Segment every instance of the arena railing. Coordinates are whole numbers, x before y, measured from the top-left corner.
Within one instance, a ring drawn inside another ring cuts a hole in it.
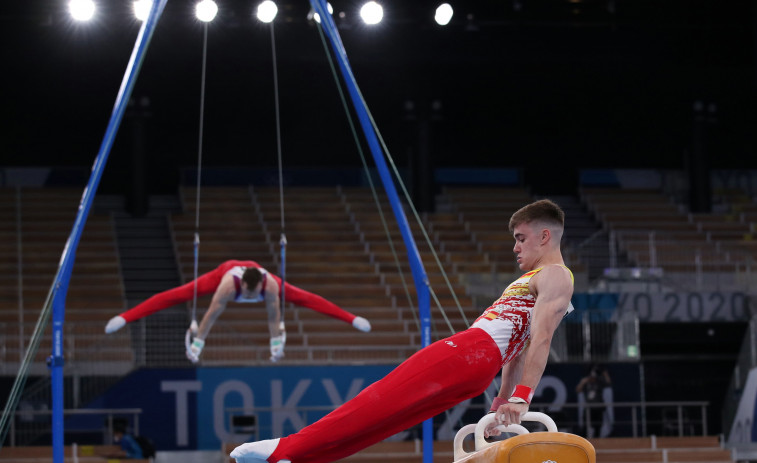
[[[659,291],[664,287],[675,288],[688,288],[695,287],[702,291],[748,291],[757,284],[757,273],[755,267],[755,256],[748,241],[711,239],[704,233],[693,231],[680,231],[667,233],[649,230],[607,230],[595,235],[577,247],[580,258],[594,266],[604,265],[605,269],[635,269],[640,274],[656,275],[654,283],[639,287],[646,291]],[[605,274],[594,275],[593,287],[604,280]],[[640,282],[638,278],[628,278],[629,282]]]
[[[600,430],[604,425],[604,432],[615,437],[679,436],[707,436],[710,432],[708,425],[708,415],[709,401],[666,401],[640,402],[612,402],[605,404],[589,404],[573,402],[557,404],[546,404],[535,402],[530,406],[530,410],[546,413],[554,419],[560,431],[585,435],[585,423],[595,427],[597,431],[592,437],[604,437]],[[224,408],[225,420],[233,432],[258,438],[271,432],[270,425],[259,425],[268,420],[259,420],[260,415],[273,413],[281,409],[269,407],[256,407],[252,410],[236,407]],[[335,406],[310,406],[295,408],[304,423],[311,423],[333,410]],[[488,404],[469,405],[467,416],[484,416],[488,411]],[[591,423],[589,408],[604,408],[603,423]],[[418,430],[411,427],[405,434],[410,436]],[[468,423],[460,421],[452,428],[458,428]],[[579,413],[583,414],[584,418],[579,418]],[[291,408],[285,411],[291,413]]]
[[[100,445],[109,445],[113,443],[114,418],[130,417],[130,428],[134,435],[140,435],[140,416],[142,412],[142,408],[125,408],[121,409],[115,408],[101,409],[63,409],[64,416],[68,418],[75,416],[102,416],[102,421],[97,420],[101,425],[86,429],[77,428],[75,432],[80,440],[79,444]],[[15,411],[15,419],[11,421],[8,437],[8,446],[12,447],[28,445],[39,445],[39,440],[51,435],[51,418],[52,410],[22,410]]]

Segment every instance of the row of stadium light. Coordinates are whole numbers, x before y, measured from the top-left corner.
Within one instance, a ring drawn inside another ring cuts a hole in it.
[[[76,21],[87,21],[95,17],[97,6],[94,0],[69,0],[68,8],[71,15]],[[381,22],[383,18],[383,8],[380,3],[372,0],[365,3],[360,7],[359,14],[364,23],[368,25],[374,25]],[[199,21],[212,22],[218,12],[218,7],[214,0],[202,0],[195,4],[195,15]],[[278,7],[274,1],[266,0],[257,5],[254,15],[260,22],[269,23],[274,20],[278,12]],[[442,3],[436,8],[434,18],[438,25],[448,25],[453,15],[453,8],[447,3]],[[133,5],[134,16],[142,22],[147,18],[152,4],[152,0],[134,0]],[[307,18],[320,22],[318,14],[311,11]],[[328,7],[329,13],[333,15],[333,8],[329,2]]]

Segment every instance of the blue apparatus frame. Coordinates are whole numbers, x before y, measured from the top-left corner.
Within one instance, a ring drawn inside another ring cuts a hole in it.
[[[354,76],[348,61],[347,55],[332,17],[328,12],[326,0],[310,0],[311,5],[322,19],[321,25],[328,38],[333,50],[369,147],[373,157],[399,227],[405,244],[413,278],[418,297],[419,316],[421,331],[421,347],[424,348],[431,343],[430,324],[430,294],[429,283],[425,270],[390,173],[365,103],[361,96]],[[422,430],[423,450],[423,463],[433,463],[433,433],[432,418],[423,422]]]
[[[65,316],[65,300],[78,244],[106,163],[132,92],[148,46],[167,0],[158,0],[153,2],[148,17],[142,26],[116,98],[115,106],[93,166],[91,175],[83,194],[72,230],[65,247],[53,285],[52,316],[53,320],[52,341],[52,356],[47,360],[51,373],[53,462],[64,463],[63,392],[63,327]]]
[[[132,92],[148,46],[167,0],[157,0],[152,4],[148,17],[141,28],[117,96],[112,114],[93,166],[91,175],[83,194],[71,233],[66,244],[52,288],[53,348],[48,363],[51,371],[52,407],[53,463],[64,463],[63,390],[63,326],[65,318],[65,300],[78,244],[106,163]],[[335,53],[340,68],[385,189],[405,244],[418,297],[422,348],[431,343],[430,324],[430,299],[429,282],[380,145],[365,104],[361,97],[338,32],[331,16],[327,13],[325,0],[310,0],[312,6],[324,20],[322,24]],[[423,463],[433,462],[433,436],[432,419],[423,422]]]

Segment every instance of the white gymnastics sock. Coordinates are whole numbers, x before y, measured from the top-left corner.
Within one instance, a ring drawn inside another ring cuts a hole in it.
[[[359,330],[365,332],[370,332],[371,330],[371,326],[370,322],[366,319],[358,316],[353,319],[352,323],[353,327],[354,327]]]
[[[126,325],[126,320],[119,315],[114,317],[110,319],[105,328],[105,333],[109,334],[117,331]]]

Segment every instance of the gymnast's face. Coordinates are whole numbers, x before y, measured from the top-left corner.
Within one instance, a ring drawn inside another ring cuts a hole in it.
[[[524,271],[529,271],[535,269],[542,256],[542,244],[544,240],[543,234],[544,230],[536,223],[530,222],[517,225],[513,230],[513,235],[515,239],[515,244],[513,250],[516,255],[516,259],[520,269]]]

